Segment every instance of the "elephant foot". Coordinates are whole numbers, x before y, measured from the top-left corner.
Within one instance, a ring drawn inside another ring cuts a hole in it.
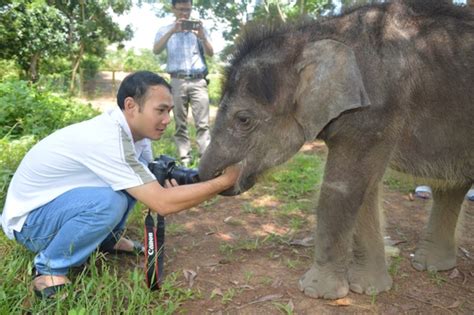
[[[364,266],[354,264],[350,267],[349,274],[349,278],[350,290],[356,293],[363,294],[371,295],[378,294],[382,292],[390,290],[392,286],[392,279],[386,270],[385,265],[381,268]]]
[[[338,299],[347,295],[349,291],[349,285],[343,274],[339,275],[334,273],[334,271],[325,270],[314,264],[299,280],[299,289],[306,295],[313,298]]]
[[[435,246],[433,242],[424,240],[419,243],[419,244],[412,261],[412,266],[416,269],[420,271],[428,270],[431,271],[440,271],[452,269],[456,266],[456,252],[454,246],[447,246],[443,247]]]

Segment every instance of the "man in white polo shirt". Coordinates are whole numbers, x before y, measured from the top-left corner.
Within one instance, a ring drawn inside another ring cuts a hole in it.
[[[36,275],[33,285],[36,295],[43,297],[52,296],[66,284],[70,282],[66,276],[69,268],[83,264],[94,250],[99,247],[106,251],[116,250],[133,251],[136,245],[129,240],[120,237],[128,214],[137,199],[162,216],[193,207],[233,185],[241,170],[235,166],[229,168],[220,176],[209,181],[183,186],[167,182],[166,189],[159,184],[146,165],[152,160],[151,141],[160,139],[170,121],[170,113],[173,107],[173,101],[170,84],[153,72],[141,71],[125,77],[117,94],[118,107],[89,120],[58,130],[38,143],[26,154],[11,181],[1,219],[3,229],[9,238],[15,239],[36,254],[34,261]]]

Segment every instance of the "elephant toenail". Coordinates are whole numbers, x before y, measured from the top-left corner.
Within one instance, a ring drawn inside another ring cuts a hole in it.
[[[350,290],[351,290],[356,293],[362,294],[363,292],[363,290],[361,286],[357,284],[351,284],[350,286]]]

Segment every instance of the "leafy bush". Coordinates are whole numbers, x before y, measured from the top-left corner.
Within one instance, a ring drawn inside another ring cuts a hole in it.
[[[220,99],[221,95],[221,90],[222,76],[219,74],[212,73],[208,75],[208,79],[210,80],[208,87],[208,89],[210,104],[215,105],[217,105]]]
[[[33,135],[41,139],[55,130],[76,122],[81,121],[94,116],[100,113],[91,107],[76,103],[70,99],[52,93],[48,91],[39,91],[33,86],[24,81],[9,81],[0,83],[0,137],[7,136],[11,138],[16,139],[24,135]]]
[[[0,83],[0,204],[3,203],[10,180],[23,157],[30,148],[40,139],[60,128],[92,117],[100,113],[90,106],[86,106],[47,91],[41,91],[24,81],[7,81]]]
[[[12,60],[6,60],[0,59],[0,69],[2,69],[2,71],[0,71],[0,80],[14,79],[18,79],[20,77],[20,73],[21,71],[18,65]]]
[[[3,204],[5,196],[6,196],[7,188],[12,176],[26,152],[35,144],[36,140],[34,136],[24,136],[17,140],[10,141],[7,137],[0,138],[0,204]]]
[[[83,80],[88,80],[93,79],[98,72],[101,62],[101,58],[98,57],[93,55],[86,55],[82,61],[81,64],[81,68],[83,72]]]

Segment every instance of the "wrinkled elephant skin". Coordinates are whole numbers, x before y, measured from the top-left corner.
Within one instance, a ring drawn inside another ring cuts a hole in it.
[[[259,26],[244,30],[227,69],[223,94],[213,130],[211,143],[201,160],[199,172],[202,179],[210,178],[232,164],[240,162],[243,167],[239,182],[224,194],[235,195],[251,188],[261,172],[290,159],[306,141],[323,140],[329,148],[324,176],[316,209],[317,225],[314,263],[299,282],[300,289],[310,297],[334,299],[345,296],[349,290],[359,293],[374,294],[391,289],[392,281],[387,271],[378,205],[382,177],[387,167],[421,178],[434,187],[433,204],[430,218],[413,259],[413,266],[420,270],[447,270],[456,265],[455,228],[464,195],[474,182],[474,14],[472,9],[457,7],[438,1],[398,1],[362,7],[337,17],[283,27]]]

